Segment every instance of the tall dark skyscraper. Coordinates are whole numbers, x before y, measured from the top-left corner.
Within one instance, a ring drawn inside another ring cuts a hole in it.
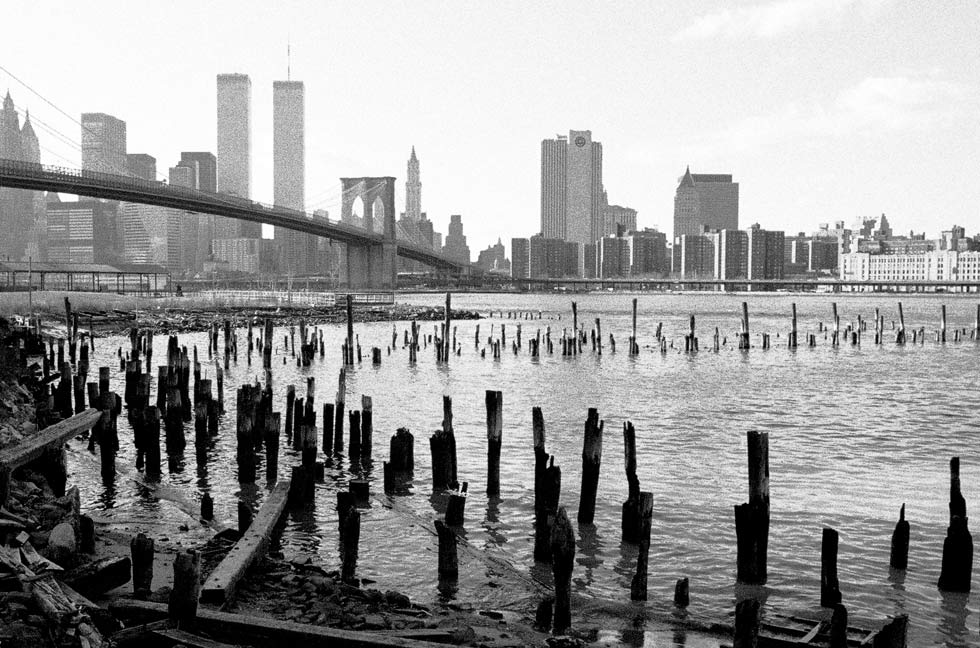
[[[251,82],[246,74],[218,74],[217,79],[217,191],[245,198],[251,198]],[[215,238],[261,238],[261,224],[249,223],[218,217],[215,221]]]
[[[739,187],[730,174],[691,174],[689,167],[681,178],[675,196],[674,223],[674,238],[685,235],[703,234],[706,230],[738,230],[738,197]]]
[[[274,198],[275,205],[305,211],[305,128],[304,87],[303,81],[275,81],[273,85],[273,138]],[[315,254],[315,241],[309,234],[278,228],[275,233],[277,245],[280,271],[292,274],[308,274],[311,255]]]
[[[542,140],[541,179],[541,232],[544,237],[579,243],[579,249],[584,250],[585,246],[596,241],[602,234],[604,200],[602,176],[602,144],[592,140],[591,131],[577,131],[571,130],[567,138],[559,135],[555,140]],[[583,269],[584,259],[579,259],[579,269]]]

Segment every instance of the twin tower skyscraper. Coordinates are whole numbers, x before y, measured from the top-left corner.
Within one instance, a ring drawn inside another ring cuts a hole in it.
[[[247,198],[251,198],[251,80],[246,74],[218,74],[217,79],[217,188],[219,193],[228,193]],[[274,203],[278,206],[305,211],[305,89],[302,81],[273,81],[273,157]],[[288,274],[305,274],[311,271],[316,254],[316,239],[308,234],[280,229],[275,232],[277,270]],[[261,239],[261,225],[215,217],[214,239]]]

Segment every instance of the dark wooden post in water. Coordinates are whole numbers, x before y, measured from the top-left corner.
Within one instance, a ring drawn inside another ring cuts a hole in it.
[[[624,449],[624,463],[628,486],[628,499],[622,504],[622,516],[621,525],[623,542],[635,544],[640,541],[642,529],[642,520],[640,508],[641,502],[641,497],[639,481],[637,475],[635,431],[633,424],[628,421],[623,423]]]
[[[946,314],[946,307],[944,303],[941,307],[940,325],[939,336],[939,341],[944,344],[946,341],[947,319]]]
[[[555,591],[555,602],[553,624],[553,632],[557,635],[564,634],[571,625],[570,605],[571,577],[574,564],[575,542],[574,533],[564,507],[557,510],[550,536],[550,544]]]
[[[841,595],[838,578],[837,563],[839,540],[838,532],[831,528],[824,528],[822,534],[821,559],[821,606],[833,608],[841,602]]]
[[[360,530],[360,513],[355,507],[351,507],[343,518],[341,539],[342,559],[341,575],[343,583],[355,584],[355,576]]]
[[[631,583],[631,600],[638,601],[647,601],[647,578],[652,517],[653,495],[648,492],[641,492],[640,498],[641,531],[640,535],[639,550],[637,559],[636,572]]]
[[[499,497],[500,493],[500,458],[502,439],[502,391],[485,390],[488,449],[487,492],[488,498]]]
[[[630,338],[629,351],[629,355],[636,355],[639,353],[639,349],[637,337],[637,298],[632,298],[632,334]]]
[[[747,435],[749,486],[749,502],[734,507],[735,513],[737,544],[737,579],[741,582],[751,584],[765,584],[767,577],[767,554],[770,506],[769,501],[769,467],[768,432],[749,431]]]
[[[334,415],[334,452],[338,453],[344,450],[343,436],[344,432],[345,401],[346,385],[346,370],[342,367],[339,372],[338,385]]]
[[[742,302],[742,313],[741,328],[739,340],[739,349],[747,350],[751,348],[748,312],[747,302]]]
[[[360,438],[360,442],[361,448],[360,457],[362,461],[371,461],[373,452],[373,406],[371,396],[362,395],[362,402]]]
[[[596,494],[600,470],[602,447],[602,437],[604,422],[599,420],[597,408],[589,408],[585,428],[582,456],[582,473],[580,497],[580,502],[577,519],[580,524],[592,524],[594,519]]]
[[[352,296],[349,292],[346,296],[347,333],[346,350],[344,361],[345,365],[354,365],[354,348],[355,342],[353,326],[353,300]]]
[[[950,461],[950,498],[949,503],[950,521],[943,547],[941,574],[938,583],[939,589],[952,592],[969,592],[971,587],[973,547],[972,537],[968,529],[968,520],[965,500],[961,493],[959,457],[953,457]]]
[[[899,327],[898,331],[896,335],[896,343],[901,345],[906,343],[906,333],[905,329],[903,308],[901,302],[898,302],[899,322]]]
[[[547,562],[551,560],[551,547],[550,542],[551,534],[558,508],[561,486],[561,472],[560,467],[554,465],[554,457],[545,454],[545,465],[536,475],[540,489],[540,495],[537,499],[538,505],[536,512],[534,559],[540,561]],[[543,449],[543,420],[541,429],[542,451]],[[538,458],[538,452],[536,447],[536,461]]]
[[[442,343],[441,357],[442,361],[448,363],[451,352],[451,342],[450,338],[451,324],[451,292],[446,292],[444,330],[441,343]]]
[[[278,458],[279,448],[280,420],[281,416],[279,412],[274,412],[265,419],[265,436],[266,468],[266,479],[270,482],[278,480]]]
[[[434,520],[438,538],[438,577],[441,587],[455,583],[458,577],[458,563],[455,533],[442,520]]]
[[[831,337],[832,346],[837,346],[839,343],[839,317],[836,302],[832,302],[832,317],[833,331]]]
[[[334,419],[335,421],[334,410],[334,405],[331,403],[324,403],[322,413],[322,423],[323,427],[322,436],[322,446],[325,455],[329,456],[333,450],[334,442],[333,435]]]
[[[295,386],[291,384],[287,386],[285,417],[285,434],[287,441],[291,441],[293,433],[293,426],[295,399]]]
[[[187,627],[193,624],[197,614],[197,608],[200,590],[200,570],[201,566],[200,555],[196,550],[186,550],[177,554],[174,559],[174,581],[169,600],[168,613],[170,620],[180,627]]]
[[[908,522],[905,518],[905,504],[903,503],[900,510],[900,518],[892,535],[890,561],[890,566],[895,569],[900,570],[907,570],[910,532],[910,526]]]
[[[414,472],[414,437],[407,428],[399,428],[391,438],[390,443],[390,466],[397,473],[407,474]]]
[[[465,505],[468,487],[468,483],[463,481],[460,490],[450,494],[445,515],[445,521],[448,526],[459,527],[463,526],[464,520]]]
[[[792,315],[791,330],[788,344],[791,349],[797,348],[798,339],[797,322],[797,311],[795,301],[792,305]]]
[[[736,603],[733,648],[757,648],[759,633],[759,620],[760,602],[755,599],[747,599]]]

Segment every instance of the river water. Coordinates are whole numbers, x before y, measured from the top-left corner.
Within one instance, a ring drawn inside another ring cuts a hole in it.
[[[400,342],[406,322],[396,322],[400,346],[373,368],[369,348],[390,344],[392,322],[356,324],[366,360],[348,371],[346,402],[350,408],[365,394],[374,398],[374,460],[371,509],[363,511],[358,574],[426,603],[445,596],[487,608],[532,612],[550,568],[533,562],[533,464],[531,408],[543,408],[549,450],[562,470],[561,503],[574,521],[579,497],[583,429],[588,407],[597,407],[605,429],[595,526],[576,527],[578,545],[573,580],[573,622],[601,625],[605,641],[650,646],[680,645],[684,640],[643,617],[669,613],[676,579],[690,578],[691,619],[730,622],[736,596],[761,595],[767,617],[819,609],[821,528],[829,525],[840,533],[839,572],[843,600],[852,618],[877,624],[887,615],[907,612],[911,619],[910,645],[980,646],[976,605],[969,595],[942,594],[936,587],[948,517],[949,458],[961,456],[964,495],[969,508],[980,498],[980,414],[976,408],[980,348],[968,338],[952,343],[953,328],[973,328],[977,297],[957,295],[640,294],[638,323],[639,357],[627,355],[632,294],[605,293],[582,295],[455,294],[452,307],[496,314],[492,319],[456,322],[462,354],[438,365],[431,344],[412,367]],[[149,483],[135,470],[131,431],[121,415],[119,473],[111,485],[99,481],[97,461],[75,443],[69,465],[82,475],[83,507],[116,530],[148,529],[166,544],[193,543],[207,536],[195,517],[202,493],[212,493],[218,518],[234,525],[237,497],[260,505],[267,485],[238,485],[235,461],[234,387],[261,374],[260,356],[247,365],[243,329],[238,329],[240,355],[225,376],[226,413],[205,465],[194,461],[192,424],[188,424],[187,457],[173,459],[159,483]],[[444,512],[445,495],[432,495],[428,436],[441,425],[443,394],[452,396],[460,478],[470,483],[457,593],[438,592],[433,520]],[[771,511],[768,585],[755,591],[735,586],[736,541],[732,506],[747,500],[746,430],[770,433]],[[620,542],[620,510],[626,496],[622,428],[624,420],[635,424],[640,487],[654,494],[648,604],[629,604],[629,589],[637,550]],[[350,466],[342,456],[331,461],[312,510],[290,513],[280,545],[287,557],[312,553],[329,568],[339,566],[335,495],[350,476]],[[274,409],[284,411],[287,383],[303,394],[306,376],[316,376],[317,416],[336,393],[343,326],[323,327],[326,355],[304,370],[282,361],[284,328],[275,329]],[[415,478],[409,494],[386,498],[381,487],[381,461],[388,458],[388,437],[401,426],[415,434]],[[815,348],[806,348],[806,334],[831,321],[831,302],[838,304],[842,324],[873,316],[876,306],[886,318],[886,343],[876,347],[869,331],[858,346],[833,347],[821,332]],[[486,434],[484,393],[489,389],[503,391],[502,499],[488,502],[486,495]],[[557,340],[570,324],[573,298],[586,327],[601,317],[604,353],[562,358]],[[903,502],[912,528],[908,572],[889,573],[890,536]],[[526,346],[515,356],[509,347],[520,322],[525,340],[550,325],[557,353],[530,359]],[[892,325],[901,299],[907,328],[927,328],[926,343],[895,346]],[[478,322],[482,346],[506,324],[507,346],[499,360],[481,357],[473,342]],[[121,336],[99,339],[92,366],[117,366],[116,349],[129,343]],[[748,302],[754,349],[745,353],[734,348],[743,300]],[[701,350],[696,356],[681,353],[690,315],[695,315]],[[797,305],[801,346],[794,352],[785,348],[792,302]],[[934,336],[942,304],[947,306],[950,342],[938,344]],[[207,358],[205,333],[181,334],[181,342]],[[513,321],[499,317],[497,311],[541,311],[541,319]],[[441,305],[444,295],[401,295],[399,302]],[[659,322],[674,347],[662,355],[654,342]],[[280,473],[298,460],[283,439]],[[717,354],[709,349],[716,325],[728,342]],[[111,388],[122,394],[124,375],[114,369]],[[165,356],[165,337],[156,336],[155,358]],[[760,332],[772,334],[772,349],[761,350]],[[609,348],[608,333],[616,337],[616,353]]]

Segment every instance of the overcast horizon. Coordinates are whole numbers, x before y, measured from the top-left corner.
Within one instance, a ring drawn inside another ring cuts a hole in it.
[[[730,3],[494,3],[446,2],[329,4],[306,2],[217,2],[200,5],[182,0],[164,5],[131,5],[123,2],[27,3],[18,8],[17,28],[0,42],[0,93],[10,92],[19,111],[30,110],[46,164],[80,163],[80,152],[50,131],[59,131],[78,144],[80,128],[11,77],[11,73],[77,120],[82,112],[107,112],[127,122],[128,152],[154,155],[162,177],[185,150],[215,151],[216,75],[231,72],[248,73],[252,83],[252,199],[272,202],[272,81],[287,79],[287,41],[290,48],[290,78],[306,82],[306,199],[308,210],[324,208],[339,217],[340,176],[391,175],[398,177],[396,207],[404,210],[406,162],[414,144],[421,164],[422,208],[444,233],[451,214],[460,213],[473,257],[498,238],[527,237],[540,230],[540,140],[585,129],[603,145],[603,178],[610,202],[638,209],[638,225],[671,233],[674,192],[682,172],[732,174],[740,186],[739,227],[759,222],[764,228],[811,232],[821,224],[886,214],[896,233],[924,232],[931,237],[955,223],[979,233],[977,168],[980,139],[980,3],[968,0],[936,4],[905,3],[892,0],[782,0]]]

